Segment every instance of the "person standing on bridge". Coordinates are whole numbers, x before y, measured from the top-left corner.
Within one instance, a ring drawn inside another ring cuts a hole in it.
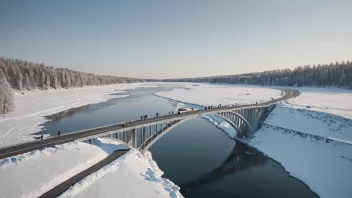
[[[60,136],[61,132],[62,131],[58,130],[58,138]]]
[[[156,117],[160,116],[158,115],[160,114],[156,113]]]
[[[44,136],[42,134],[40,138],[41,138],[41,144],[45,143],[44,142]]]

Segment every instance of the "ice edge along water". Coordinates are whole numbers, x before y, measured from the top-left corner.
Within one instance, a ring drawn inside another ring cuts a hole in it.
[[[15,110],[9,114],[0,116],[0,147],[3,147],[24,142],[33,140],[32,134],[41,130],[42,130],[41,125],[47,121],[45,117],[65,110],[82,106],[89,104],[93,104],[107,101],[116,98],[127,97],[127,95],[110,95],[114,93],[121,93],[122,90],[133,89],[143,87],[156,87],[158,84],[148,83],[135,83],[131,84],[122,84],[98,86],[66,89],[60,89],[56,90],[52,89],[46,90],[37,90],[25,92],[19,92],[15,94]]]
[[[352,102],[352,92],[347,90],[312,88],[299,88],[301,93],[299,97],[280,103],[267,118],[263,127],[257,131],[254,137],[249,140],[239,140],[255,148],[281,164],[290,175],[304,182],[311,189],[322,197],[349,197],[352,191],[349,185],[352,181],[352,146],[350,145],[352,137]],[[201,106],[216,105],[220,103],[225,104],[236,102],[239,103],[249,103],[243,95],[247,95],[252,86],[247,86],[241,89],[227,85],[217,85],[203,84],[196,86],[187,86],[188,90],[176,90],[168,92],[161,92],[156,95],[185,103],[197,104]],[[228,134],[231,138],[235,138],[236,132],[229,124],[219,117],[212,115],[202,116]],[[267,88],[254,86],[257,95],[250,102],[257,100],[259,95],[268,90]],[[232,98],[223,98],[231,92],[234,93]],[[203,88],[212,87],[212,92]],[[219,90],[213,91],[216,86],[219,86]],[[185,104],[179,104],[181,107]],[[222,91],[227,93],[221,94]],[[264,98],[268,97],[264,94]]]
[[[103,159],[116,150],[129,148],[129,146],[116,140],[104,138],[98,138],[94,145],[78,142],[68,143],[39,151],[35,151],[15,156],[0,160],[0,177],[4,180],[0,180],[1,186],[7,188],[0,191],[0,197],[38,197],[71,177],[88,168]],[[183,197],[179,192],[180,188],[169,180],[161,177],[163,173],[152,158],[151,153],[147,152],[143,155],[137,150],[130,148],[130,151],[102,168],[86,177],[77,183],[58,197],[70,197],[77,196],[81,192],[89,189],[93,183],[104,187],[103,178],[112,174],[122,167],[131,166],[131,162],[134,167],[127,170],[123,170],[124,174],[115,175],[115,177],[131,178],[132,183],[125,181],[120,190],[118,186],[108,190],[111,192],[103,192],[111,195],[116,195],[123,190],[138,197],[142,197],[143,189],[153,195],[148,197],[158,197],[158,194],[152,194],[155,188],[163,197],[166,195],[173,198]],[[142,194],[134,193],[136,191],[134,183],[138,181],[142,184],[138,187]],[[41,166],[45,166],[47,170],[43,170]],[[129,165],[125,163],[132,160]],[[104,194],[98,197],[105,197]],[[70,167],[66,164],[70,162]],[[133,175],[139,175],[134,178]],[[56,167],[57,163],[61,164]],[[27,179],[22,177],[28,176]],[[13,184],[8,187],[9,183]]]

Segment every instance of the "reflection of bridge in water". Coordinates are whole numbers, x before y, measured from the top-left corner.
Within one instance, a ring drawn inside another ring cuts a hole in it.
[[[198,188],[202,186],[220,179],[227,175],[242,171],[248,168],[255,166],[261,166],[266,163],[268,159],[262,155],[258,155],[254,149],[248,147],[241,143],[236,143],[232,151],[223,163],[211,171],[202,175],[198,178],[192,181],[186,183],[180,184],[180,188],[185,191],[193,190]]]
[[[194,118],[198,118],[207,115],[215,115],[221,117],[233,127],[237,131],[240,136],[248,136],[258,129],[265,118],[275,106],[277,102],[298,96],[299,92],[295,90],[287,89],[283,89],[285,95],[280,98],[274,99],[270,101],[258,104],[252,104],[229,107],[221,107],[202,110],[197,110],[179,114],[160,116],[159,117],[133,121],[126,126],[125,124],[121,123],[88,129],[64,134],[59,137],[48,137],[42,145],[40,141],[34,141],[8,147],[0,149],[0,158],[7,157],[59,144],[76,141],[88,141],[93,142],[95,138],[104,137],[108,137],[120,139],[122,141],[143,152],[149,148],[164,135],[183,122]],[[69,110],[66,114],[70,114]]]

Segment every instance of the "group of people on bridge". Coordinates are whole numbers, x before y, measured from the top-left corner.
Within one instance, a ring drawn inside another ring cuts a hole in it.
[[[133,124],[132,123],[129,119],[129,121],[122,124],[123,127],[127,127],[129,124]],[[224,105],[224,106],[220,104],[216,107],[221,108],[225,108],[230,107],[230,105]],[[212,105],[204,107],[205,110],[208,110],[213,109],[213,106]],[[140,117],[142,121],[143,120],[146,120],[148,118],[147,114],[145,115]],[[44,136],[42,135],[40,137],[42,145],[44,142]],[[59,137],[61,133],[60,129],[59,131],[58,129],[57,136],[58,137]],[[170,115],[174,115],[174,112],[172,111],[167,113]],[[233,107],[234,107],[238,104],[236,103],[231,106]],[[156,113],[156,117],[159,117],[159,113]],[[177,114],[180,114],[181,113],[179,110]],[[195,108],[191,108],[193,112],[194,109]],[[271,99],[272,100],[274,100],[272,96]],[[258,102],[255,103],[258,104]]]
[[[44,136],[43,134],[40,136],[41,142],[42,145],[44,142]],[[61,131],[59,130],[58,129],[57,136],[58,138],[61,134]]]

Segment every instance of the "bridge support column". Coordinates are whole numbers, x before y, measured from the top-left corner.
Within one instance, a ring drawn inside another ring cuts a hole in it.
[[[137,140],[136,129],[133,129],[131,133],[132,137],[131,136],[132,142],[132,147],[137,148]]]
[[[141,140],[141,144],[144,145],[146,138],[146,127],[143,127],[142,130],[141,136],[142,136]]]
[[[156,125],[156,134],[158,131],[158,125],[156,123],[155,127]]]
[[[123,141],[127,144],[134,148],[136,148],[136,129],[133,129],[129,131],[124,131],[123,134]]]
[[[123,134],[123,136],[122,141],[126,143],[128,143],[127,134],[129,132],[124,131]]]
[[[152,135],[152,125],[150,125],[149,128],[149,137],[153,136]]]
[[[91,139],[89,140],[90,144],[94,144],[94,139]]]

